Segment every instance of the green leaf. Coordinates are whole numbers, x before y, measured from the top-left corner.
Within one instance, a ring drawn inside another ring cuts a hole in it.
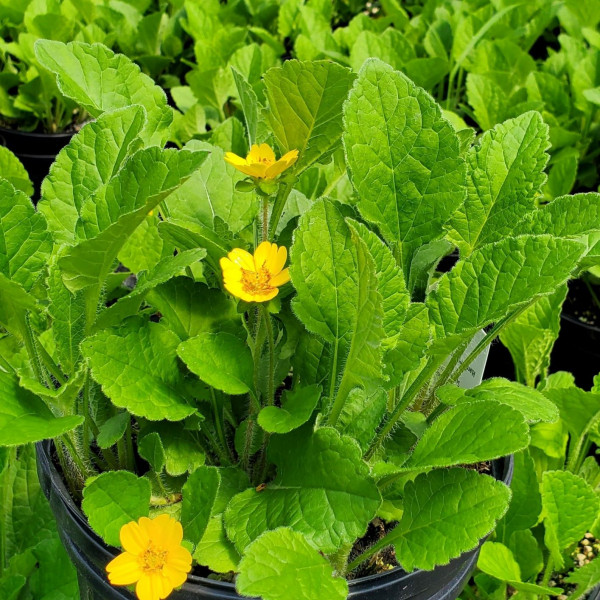
[[[429,295],[427,301],[440,345],[451,348],[457,341],[473,335],[488,324],[498,321],[511,312],[537,297],[550,294],[569,278],[584,250],[584,246],[577,242],[554,238],[548,235],[520,236],[489,244],[475,251],[465,260],[459,261],[451,271],[440,278],[437,288]]]
[[[565,581],[571,584],[576,584],[577,588],[571,595],[572,600],[576,600],[600,583],[600,561],[594,560],[574,570],[566,577]]]
[[[103,423],[99,428],[99,432],[96,439],[98,446],[103,449],[109,448],[122,439],[125,434],[127,426],[130,422],[130,415],[126,412],[121,412]]]
[[[248,135],[248,142],[250,146],[258,142],[258,131],[260,119],[259,110],[261,108],[258,99],[254,90],[245,77],[235,68],[231,66],[231,69],[241,105]]]
[[[571,435],[574,440],[588,433],[593,423],[597,423],[600,416],[600,394],[592,392],[588,392],[576,387],[569,387],[544,390],[544,395],[548,397],[559,409],[561,420]]]
[[[192,228],[195,224],[213,229],[216,216],[226,222],[232,233],[236,233],[248,226],[257,215],[258,203],[255,197],[236,189],[236,184],[247,177],[224,161],[224,152],[221,148],[204,143],[194,142],[185,147],[199,151],[208,152],[207,158],[190,178],[166,203],[170,213],[186,227]]]
[[[205,455],[196,438],[194,432],[187,429],[184,421],[177,422],[159,421],[146,423],[140,433],[140,441],[138,446],[143,449],[146,458],[159,472],[164,467],[168,475],[177,476],[192,472],[205,463]]]
[[[541,485],[543,517],[545,528],[545,543],[550,552],[556,569],[561,569],[565,564],[563,552],[569,549],[581,539],[594,523],[598,516],[599,506],[599,499],[587,482],[573,473],[565,471],[547,471],[543,473]]]
[[[0,446],[16,446],[57,437],[79,426],[83,421],[83,417],[75,415],[59,417],[55,417],[47,406],[34,394],[20,387],[17,379],[4,371],[0,370]]]
[[[455,468],[447,470],[436,470],[421,474],[413,481],[409,481],[405,487],[403,515],[398,525],[387,538],[395,545],[398,562],[407,573],[416,568],[429,570],[438,565],[446,564],[453,558],[468,550],[475,548],[481,539],[492,531],[496,522],[505,513],[510,497],[510,490],[502,483],[490,477],[471,470]]]
[[[411,297],[420,301],[424,300],[432,279],[442,258],[452,252],[455,247],[448,240],[443,239],[430,242],[422,246],[416,250],[413,256],[410,267],[408,287]]]
[[[1,176],[12,184],[15,189],[24,193],[30,198],[33,193],[33,185],[30,180],[29,175],[20,161],[8,148],[0,145],[0,170]]]
[[[181,420],[195,412],[195,408],[188,403],[184,390],[184,374],[177,360],[176,349],[179,344],[179,338],[171,331],[159,324],[144,321],[140,318],[132,318],[117,329],[102,331],[84,341],[82,345],[82,352],[89,362],[94,379],[102,386],[102,390],[116,406],[126,409],[132,414],[154,420],[166,419],[173,421]]]
[[[10,279],[21,284],[28,292],[39,277],[48,260],[52,247],[51,237],[47,229],[46,221],[42,214],[38,213],[25,193],[17,190],[6,179],[0,179],[0,272]]]
[[[133,211],[122,215],[95,237],[81,242],[77,245],[69,249],[59,261],[59,266],[62,272],[65,284],[72,293],[93,285],[99,285],[103,283],[109,273],[118,254],[128,238],[145,219],[150,212],[176,188],[172,188],[148,198],[145,204]]]
[[[232,543],[229,539],[226,534],[222,515],[217,515],[209,520],[204,536],[197,544],[193,557],[199,564],[208,566],[213,571],[219,573],[225,573],[238,570],[240,556]]]
[[[526,530],[536,525],[541,511],[541,497],[534,462],[527,450],[522,451],[514,454],[514,472],[511,484],[512,496],[511,503],[507,512],[496,528],[497,538],[507,544],[512,533],[521,530]]]
[[[103,112],[136,104],[143,106],[146,112],[146,124],[140,135],[147,145],[163,145],[168,136],[168,129],[172,119],[172,110],[168,107],[166,95],[147,75],[141,73],[139,67],[124,55],[115,53],[101,44],[88,44],[81,42],[71,42],[67,44],[49,40],[38,40],[35,45],[36,57],[43,67],[56,75],[59,88],[64,95],[74,100],[83,107],[94,117],[100,116]]]
[[[335,63],[327,61],[300,62],[295,60],[288,60],[280,67],[271,69],[264,75],[265,91],[269,106],[268,119],[275,137],[283,153],[296,149],[299,153],[298,163],[295,167],[296,171],[304,170],[316,161],[322,161],[332,153],[339,143],[342,135],[342,105],[346,98],[354,77],[351,71]]]
[[[83,490],[82,509],[86,516],[92,529],[108,544],[114,546],[120,546],[119,533],[122,526],[132,521],[136,521],[143,516],[148,516],[151,493],[151,486],[149,480],[127,471],[110,471],[88,480]]]
[[[185,182],[208,157],[206,151],[163,149],[153,146],[138,151],[125,162],[116,176],[111,179],[106,187],[83,204],[81,211],[81,218],[78,224],[78,232],[81,236],[90,239],[119,220],[121,216],[134,211],[145,205],[149,199],[161,195],[165,198]]]
[[[71,374],[78,362],[80,355],[80,344],[85,334],[85,301],[82,291],[72,294],[65,286],[62,278],[62,274],[55,260],[50,266],[47,282],[47,287],[49,302],[48,313],[52,319],[52,332],[61,368],[66,374]]]
[[[386,337],[384,341],[384,346],[393,344],[400,338],[399,334],[410,303],[410,295],[407,289],[402,270],[397,264],[390,249],[378,237],[363,224],[347,218],[347,222],[355,233],[362,239],[375,263],[375,269],[378,282],[378,289],[382,298],[383,318],[382,322]]]
[[[443,235],[443,225],[465,198],[465,165],[460,155],[459,141],[451,126],[442,116],[439,107],[430,96],[402,74],[374,58],[365,63],[345,105],[344,114],[344,145],[352,181],[359,195],[358,208],[366,220],[377,225],[388,243],[397,245],[403,271],[407,276],[413,252],[420,246]]]
[[[36,299],[25,291],[21,285],[8,279],[4,274],[0,272],[0,324],[8,330],[12,334],[24,340],[28,334],[26,319],[28,312],[34,310],[38,307]]]
[[[300,387],[293,390],[284,390],[281,400],[281,407],[271,406],[264,407],[260,412],[258,416],[258,423],[267,432],[280,434],[287,433],[301,426],[309,420],[320,399],[322,388],[318,384],[305,387]]]
[[[561,309],[567,293],[567,285],[562,285],[553,294],[540,298],[513,320],[500,334],[500,340],[509,350],[515,366],[516,376],[519,381],[533,388],[538,378],[547,376],[550,363],[550,355],[555,342],[559,334]]]
[[[524,581],[535,581],[537,577],[544,567],[544,559],[542,550],[539,545],[537,540],[530,529],[514,531],[510,537],[507,545],[511,550],[521,569],[521,576]],[[513,489],[511,484],[511,490]]]
[[[107,185],[120,169],[127,158],[141,143],[139,136],[145,121],[145,113],[142,107],[136,105],[108,112],[99,116],[97,120],[84,126],[58,154],[42,184],[39,208],[46,218],[53,237],[57,243],[73,243],[76,239],[76,225],[84,203],[99,190]]]
[[[57,538],[45,540],[32,550],[36,559],[37,567],[30,578],[29,587],[34,598],[41,600],[65,600],[76,597],[79,592],[76,573],[70,558],[64,549],[60,540]]]
[[[147,302],[161,313],[163,322],[183,340],[193,337],[203,332],[217,332],[226,330],[235,331],[234,326],[238,326],[239,322],[235,301],[224,295],[220,290],[209,288],[204,284],[192,281],[189,277],[176,277],[152,290],[147,296]]]
[[[239,573],[236,579],[236,590],[244,596],[259,596],[265,600],[319,600],[323,598],[330,600],[344,600],[348,594],[348,585],[344,578],[334,577],[333,568],[327,559],[321,555],[302,535],[288,528],[280,528],[263,534],[249,546],[239,565]]]
[[[221,477],[218,469],[214,467],[201,466],[191,473],[182,489],[182,498],[181,521],[183,527],[185,539],[195,543],[201,540],[207,528],[221,482]]]
[[[292,527],[324,553],[331,553],[362,536],[381,503],[379,492],[369,474],[369,469],[362,459],[362,451],[353,439],[341,436],[332,428],[320,428],[313,433],[311,427],[307,426],[282,436],[272,436],[268,451],[269,459],[278,466],[277,478],[260,493],[253,488],[233,497],[225,513],[225,524],[228,535],[240,552],[265,531],[283,526]],[[309,511],[302,509],[307,506],[315,507]]]
[[[368,396],[363,389],[354,388],[349,394],[341,413],[336,428],[342,434],[354,438],[359,444],[365,453],[375,435],[385,413],[387,402],[387,395],[383,389],[379,389]]]
[[[498,241],[511,233],[518,221],[535,208],[535,199],[546,179],[544,170],[549,158],[546,152],[549,146],[548,127],[538,112],[529,112],[503,123],[483,135],[479,144],[469,151],[468,158],[467,197],[464,203],[453,216],[448,226],[451,239],[457,243],[463,255],[467,255],[477,248],[487,243]]]
[[[230,334],[223,332],[219,333],[203,333],[180,344],[177,349],[177,353],[190,370],[207,384],[228,394],[244,394],[254,390],[254,365],[250,349],[244,341]]]
[[[558,198],[529,214],[517,225],[515,232],[519,234],[528,234],[549,233],[557,237],[577,240],[585,244],[587,248],[586,256],[580,266],[594,266],[600,262],[600,194],[593,192],[564,196]]]
[[[506,546],[500,543],[492,542],[486,542],[481,549],[477,564],[478,567],[481,571],[508,583],[512,587],[519,591],[532,594],[553,595],[559,595],[564,591],[560,588],[551,588],[530,583],[524,583],[521,579],[521,570],[510,549]]]
[[[540,421],[549,422],[555,422],[559,417],[558,411],[554,403],[550,401],[540,392],[518,383],[501,378],[492,378],[485,381],[476,387],[466,390],[452,386],[443,386],[436,390],[436,394],[441,401],[447,404],[455,405],[467,402],[492,400],[511,407],[520,412],[527,421],[531,423]]]
[[[417,444],[409,460],[406,464],[406,468],[420,468],[436,467],[464,464],[472,464],[505,456],[523,449],[529,444],[529,429],[521,413],[510,407],[491,400],[460,404],[441,414],[425,432]]]

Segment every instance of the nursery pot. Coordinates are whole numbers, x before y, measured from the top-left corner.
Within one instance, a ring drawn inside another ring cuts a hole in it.
[[[584,389],[590,389],[593,384],[593,377],[600,372],[600,327],[584,323],[577,318],[563,311],[560,326],[560,334],[555,344],[551,357],[551,372],[567,371],[574,374],[576,385]]]
[[[84,516],[72,500],[51,458],[52,444],[47,441],[37,444],[37,467],[42,490],[48,499],[57,523],[61,539],[71,560],[77,569],[81,600],[134,600],[134,594],[122,587],[113,587],[107,582],[105,567],[120,551],[107,546],[90,528]],[[458,597],[476,564],[479,547],[453,560],[448,564],[430,571],[416,571],[408,574],[399,568],[380,574],[354,580],[349,583],[349,598],[354,600],[453,600]],[[169,600],[196,600],[205,599],[242,600],[232,584],[190,575],[181,590],[173,593]],[[511,456],[492,462],[492,475],[510,485],[513,472],[513,460]]]
[[[0,127],[0,144],[6,147],[14,153],[23,164],[34,186],[34,201],[39,200],[41,184],[60,150],[69,143],[74,133],[60,133],[54,134],[32,133]]]

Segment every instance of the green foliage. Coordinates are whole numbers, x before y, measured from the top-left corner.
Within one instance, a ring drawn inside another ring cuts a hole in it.
[[[582,527],[557,520],[555,507],[574,500],[566,486],[559,486],[566,458],[567,478],[596,513],[595,472],[585,458],[598,430],[597,392],[574,392],[563,379],[536,391],[501,379],[480,383],[477,358],[499,333],[522,359],[521,373],[531,383],[548,368],[546,357],[530,362],[535,347],[548,352],[555,335],[539,339],[537,323],[553,323],[568,279],[595,262],[600,216],[597,194],[566,196],[540,206],[542,196],[561,186],[558,156],[551,155],[552,182],[545,187],[548,139],[555,145],[557,130],[529,106],[495,122],[505,95],[526,103],[520,92],[536,68],[510,33],[518,29],[533,41],[548,24],[526,6],[476,7],[468,17],[456,3],[424,7],[419,20],[393,2],[382,2],[383,19],[361,16],[330,29],[348,2],[247,2],[179,2],[177,22],[151,15],[117,20],[115,41],[136,55],[145,72],[161,73],[161,57],[195,53],[196,63],[183,81],[168,79],[177,110],[169,108],[165,94],[131,60],[87,38],[36,42],[37,55],[64,94],[94,117],[61,152],[43,185],[39,210],[7,180],[0,181],[0,371],[6,437],[11,446],[52,436],[66,482],[77,496],[85,480],[83,508],[93,529],[114,546],[122,523],[164,511],[179,517],[196,562],[218,573],[236,572],[239,592],[280,600],[295,596],[344,598],[348,588],[342,577],[379,551],[394,545],[400,567],[432,569],[472,549],[500,522],[497,538],[484,554],[482,581],[537,595],[541,548],[530,530],[542,518],[553,561],[570,549]],[[446,76],[450,97],[466,88],[501,86],[498,103],[486,107],[491,130],[476,140],[460,115],[445,111],[418,83],[439,86]],[[273,180],[254,182],[223,159],[228,150],[243,155],[254,142],[278,144],[278,154],[298,149],[298,162]],[[243,289],[277,287],[277,295],[266,303],[243,302],[223,288],[222,259],[230,254]],[[470,467],[516,452],[515,503],[511,509],[506,485]],[[275,254],[258,266],[246,254],[265,240],[290,250],[280,269],[290,268],[291,283],[277,286],[270,271]],[[357,557],[347,558],[376,516],[385,520],[389,534]],[[355,76],[349,68],[366,52],[380,53],[394,65],[370,59]],[[106,7],[86,3],[89,23],[107,19]],[[445,275],[439,262],[457,247],[460,259]],[[194,41],[177,50],[178,23]],[[470,390],[455,386],[468,368],[475,382]],[[27,577],[14,570],[5,589],[18,588]],[[279,66],[279,57],[289,48],[297,59]],[[557,471],[538,492],[542,471]],[[591,93],[577,97],[577,107],[594,101]],[[167,139],[183,149],[162,148]],[[517,348],[518,331],[528,332]]]

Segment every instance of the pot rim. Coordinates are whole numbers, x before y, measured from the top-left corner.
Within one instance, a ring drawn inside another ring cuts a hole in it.
[[[77,132],[64,132],[48,133],[30,132],[24,131],[17,129],[8,128],[0,125],[0,133],[4,133],[37,139],[46,138],[70,138],[74,136]]]
[[[596,332],[600,334],[600,327],[595,325],[588,324],[581,321],[578,318],[563,311],[561,314],[561,321],[563,319],[571,324],[581,327],[588,330]]]
[[[117,548],[106,544],[92,529],[83,513],[76,505],[66,487],[62,477],[51,458],[50,450],[53,445],[53,440],[45,440],[35,445],[42,450],[38,452],[38,461],[41,454],[44,460],[44,467],[49,470],[51,486],[58,495],[68,511],[77,522],[85,528],[86,532],[97,546],[115,558],[120,552]],[[411,579],[421,573],[431,573],[435,571],[424,571],[419,569],[408,573],[398,566],[388,571],[348,581],[349,593],[361,591],[363,587],[375,583],[377,587],[384,586],[388,580],[406,580]],[[236,593],[235,584],[190,574],[183,586],[189,592],[201,591],[202,587],[222,590],[223,592]],[[512,482],[514,467],[514,459],[513,454],[490,461],[498,467],[498,475],[496,479],[508,485]],[[461,556],[475,550],[480,546],[475,546],[473,549],[466,550]],[[479,543],[485,540],[486,535]]]

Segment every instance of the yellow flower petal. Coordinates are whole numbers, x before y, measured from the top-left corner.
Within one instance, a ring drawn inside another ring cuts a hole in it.
[[[273,243],[273,251],[270,256],[267,264],[267,268],[273,277],[280,273],[284,266],[286,262],[287,258],[287,250],[284,246],[278,247]]]
[[[280,159],[276,162],[267,168],[265,172],[265,179],[273,179],[275,178],[288,168],[288,164]]]
[[[179,570],[175,569],[171,567],[168,564],[163,567],[162,574],[168,579],[169,583],[175,588],[180,587],[187,579],[187,574]]]
[[[175,570],[186,574],[190,572],[192,568],[192,555],[182,546],[178,546],[169,551],[169,555],[167,557],[167,562],[165,566],[167,566]]]
[[[247,160],[231,152],[226,152],[224,156],[225,161],[235,167],[242,166],[247,166]]]
[[[264,162],[273,163],[276,159],[275,155],[271,147],[268,144],[264,143],[259,146],[255,144],[251,147],[250,151],[247,156],[247,162]]]
[[[258,270],[266,265],[270,255],[272,246],[277,246],[267,241],[264,241],[257,247],[254,253],[254,266],[252,270]]]
[[[106,568],[108,574],[109,582],[114,585],[129,585],[135,583],[143,574],[137,556],[126,552],[118,556],[109,563]]]
[[[247,270],[254,270],[254,259],[253,255],[246,251],[240,248],[234,248],[228,255],[228,257],[232,262],[238,266]]]
[[[149,541],[149,537],[147,531],[141,528],[137,522],[133,521],[124,525],[123,525],[120,531],[120,539],[121,545],[125,550],[134,554],[139,554],[147,548]]]
[[[279,287],[290,281],[289,267],[282,271],[270,279],[269,284],[274,287]]]
[[[152,520],[149,526],[149,532],[152,542],[168,550],[179,545],[183,538],[183,532],[181,523],[166,514],[162,514]]]
[[[295,149],[288,152],[279,159],[279,160],[287,162],[287,166],[289,167],[293,165],[297,160],[299,153],[300,152],[296,149]]]
[[[170,584],[169,579],[158,573],[152,573],[143,576],[137,583],[136,588],[136,594],[139,600],[163,600],[172,592],[173,588]]]

